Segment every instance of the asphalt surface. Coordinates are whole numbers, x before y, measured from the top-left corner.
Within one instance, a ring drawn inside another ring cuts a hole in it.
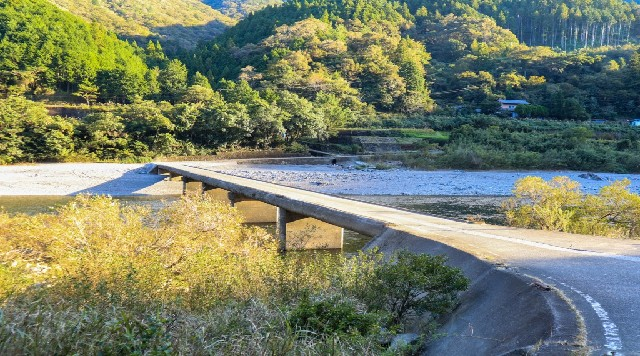
[[[233,187],[246,187],[248,196],[272,199],[277,203],[303,203],[302,207],[317,206],[321,211],[317,217],[327,222],[345,225],[345,215],[357,216],[355,223],[369,224],[373,221],[381,222],[386,226],[445,244],[497,265],[503,265],[518,272],[536,277],[546,283],[557,287],[571,300],[584,319],[586,325],[588,345],[592,354],[640,355],[640,240],[618,240],[596,237],[464,223],[326,195],[318,193],[217,173],[215,166],[196,163],[172,163],[162,165],[193,173],[195,178],[212,177],[212,182],[228,182]],[[377,229],[368,225],[362,228],[372,232]],[[357,231],[350,226],[343,226]]]

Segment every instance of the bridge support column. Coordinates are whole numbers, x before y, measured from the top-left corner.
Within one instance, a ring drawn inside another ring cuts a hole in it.
[[[287,210],[283,208],[278,208],[277,234],[279,239],[279,247],[281,251],[290,250],[332,249],[340,249],[343,247],[344,233],[344,229],[340,227],[323,222],[314,218],[304,216]]]
[[[156,167],[153,172],[159,175],[163,175],[168,177],[169,178],[164,180],[177,181],[182,181],[183,177],[177,174],[167,170],[165,170],[161,168]]]
[[[162,175],[169,175],[170,173],[170,172],[161,168],[157,167],[155,167],[152,172],[153,174]]]
[[[202,184],[202,194],[211,198],[216,201],[222,202],[227,204],[232,205],[232,202],[230,198],[230,192],[226,190],[205,184]]]
[[[203,184],[202,182],[183,177],[182,181],[183,183],[183,195],[193,195],[202,194],[203,190]]]
[[[229,196],[232,206],[237,208],[240,213],[244,216],[246,223],[277,223],[277,207],[271,205],[260,201],[237,194],[230,193]]]

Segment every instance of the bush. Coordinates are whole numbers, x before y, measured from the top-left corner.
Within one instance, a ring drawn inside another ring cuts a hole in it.
[[[399,323],[410,314],[429,312],[435,314],[443,314],[447,312],[454,306],[458,293],[468,288],[468,281],[459,269],[446,266],[446,258],[442,256],[418,255],[405,251],[401,251],[392,256],[390,262],[376,266],[366,282],[366,287],[360,290],[360,296],[367,305],[370,311],[385,311],[390,313],[393,321]]]
[[[362,313],[357,310],[353,302],[347,301],[343,301],[335,297],[327,300],[312,301],[306,296],[292,312],[289,321],[297,329],[306,329],[324,335],[334,335],[347,336],[351,335],[362,336],[367,336],[374,332],[378,327],[378,315],[371,313]]]
[[[630,180],[617,181],[608,186],[603,187],[597,195],[585,195],[580,189],[579,183],[572,181],[566,177],[556,177],[547,182],[538,177],[527,177],[517,181],[514,188],[514,197],[506,202],[503,207],[508,223],[513,226],[561,231],[583,234],[599,235],[613,237],[636,238],[640,237],[640,195],[632,193],[628,190]]]

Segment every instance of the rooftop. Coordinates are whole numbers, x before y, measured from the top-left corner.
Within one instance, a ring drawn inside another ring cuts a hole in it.
[[[521,105],[528,105],[529,103],[525,100],[507,100],[501,99],[498,101],[502,104],[506,104]]]

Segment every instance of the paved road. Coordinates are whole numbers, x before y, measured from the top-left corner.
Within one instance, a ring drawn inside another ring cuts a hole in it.
[[[164,164],[196,178],[207,178],[213,183],[226,182],[228,188],[244,187],[248,195],[288,209],[304,208],[307,214],[344,227],[346,216],[356,215],[361,218],[353,230],[371,233],[380,233],[382,227],[378,223],[446,244],[455,248],[472,254],[484,260],[507,265],[558,287],[570,298],[585,319],[589,343],[595,355],[614,351],[616,355],[640,355],[640,241],[607,239],[596,237],[463,223],[395,209],[253,180],[216,173],[214,165],[196,163]],[[286,206],[291,200],[303,204]]]

